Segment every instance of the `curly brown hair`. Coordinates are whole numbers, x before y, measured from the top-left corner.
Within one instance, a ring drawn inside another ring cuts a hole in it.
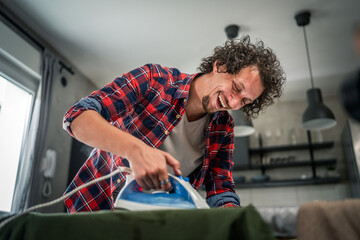
[[[265,48],[263,42],[259,41],[254,44],[250,43],[250,37],[247,34],[239,39],[233,40],[227,40],[223,46],[219,46],[214,49],[214,53],[211,57],[203,58],[198,70],[202,73],[210,73],[213,69],[213,65],[217,60],[217,67],[225,65],[226,69],[225,72],[231,74],[237,74],[242,69],[246,67],[256,65],[259,71],[264,90],[262,94],[250,104],[248,104],[242,107],[242,111],[246,114],[248,118],[253,118],[257,117],[260,111],[266,107],[274,103],[274,99],[280,97],[283,91],[282,87],[286,79],[285,74],[274,52],[269,48]]]

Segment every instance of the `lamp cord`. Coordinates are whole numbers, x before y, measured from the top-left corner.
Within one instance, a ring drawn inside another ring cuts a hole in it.
[[[305,43],[306,49],[308,62],[309,68],[310,76],[312,87],[313,89],[314,87],[313,77],[312,70],[310,60],[308,45],[307,37],[305,27],[304,25],[303,28]]]

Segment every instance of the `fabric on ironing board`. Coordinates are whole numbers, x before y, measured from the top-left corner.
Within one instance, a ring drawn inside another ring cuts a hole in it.
[[[360,218],[360,199],[347,199],[342,201],[332,202],[317,201],[305,203],[300,206],[297,219],[297,236],[299,240],[356,240],[360,239],[360,230],[359,226]]]
[[[244,208],[224,208],[188,210],[146,211],[147,212],[113,211],[101,211],[89,213],[65,214],[66,213],[50,214],[31,213],[23,216],[10,223],[0,230],[0,240],[15,240],[24,239],[31,240],[84,239],[104,239],[108,240],[131,239],[170,239],[174,240],[179,239],[207,239],[236,239],[259,240],[275,240],[268,225],[264,222],[253,206],[249,206]]]

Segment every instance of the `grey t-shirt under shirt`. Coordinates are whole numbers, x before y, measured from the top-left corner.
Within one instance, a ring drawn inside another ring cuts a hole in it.
[[[208,125],[211,116],[207,114],[202,118],[195,121],[189,122],[185,112],[181,120],[174,128],[170,134],[160,146],[159,149],[164,151],[172,155],[176,159],[180,162],[181,166],[182,175],[187,176],[199,166],[203,162],[203,158],[205,145],[205,129]],[[168,166],[169,173],[173,173],[173,170]]]

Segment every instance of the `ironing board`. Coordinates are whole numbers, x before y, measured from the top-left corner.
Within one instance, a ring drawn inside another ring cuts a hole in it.
[[[244,208],[228,208],[185,210],[149,211],[136,212],[113,210],[115,211],[103,211],[88,213],[81,213],[73,214],[59,213],[53,214],[31,213],[24,215],[10,223],[0,230],[0,240],[16,240],[20,239],[35,240],[50,239],[54,240],[59,239],[87,239],[85,240],[96,239],[116,240],[123,239],[194,239],[221,239],[274,240],[270,229],[252,205]]]

